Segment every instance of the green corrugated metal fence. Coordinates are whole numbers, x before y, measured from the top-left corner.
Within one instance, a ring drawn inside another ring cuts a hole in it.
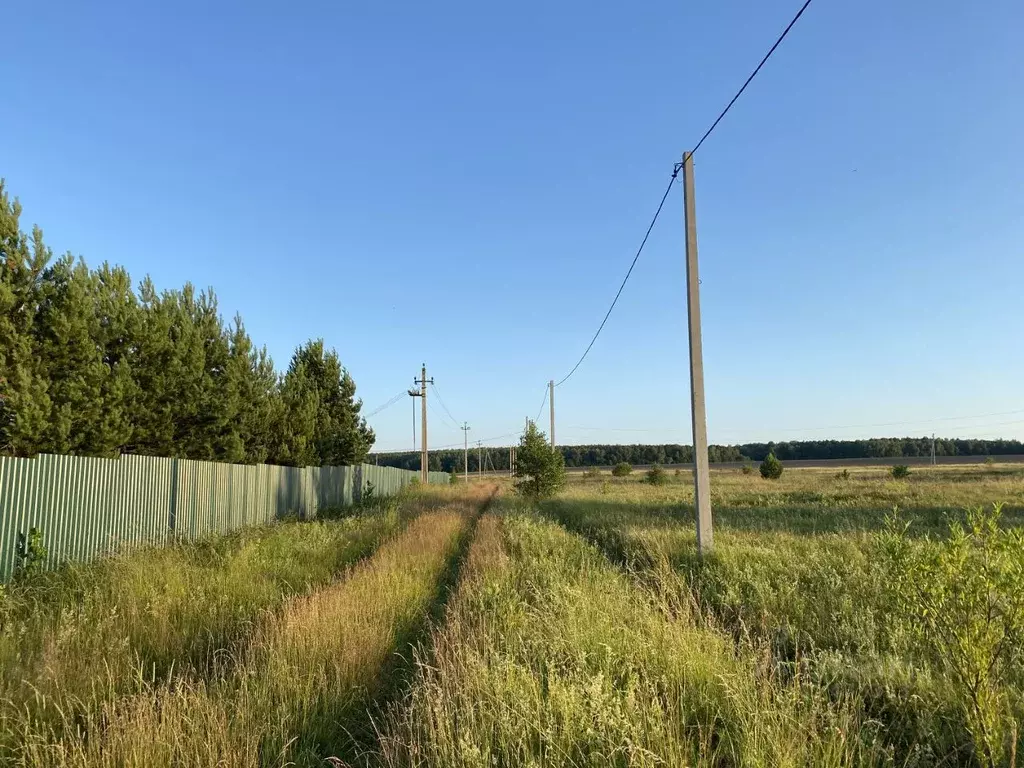
[[[51,566],[67,560],[83,560],[135,544],[161,544],[176,536],[191,539],[293,515],[312,520],[320,509],[351,505],[371,482],[376,496],[393,495],[418,477],[418,472],[374,466],[302,468],[261,465],[254,466],[128,455],[115,459],[45,455],[32,459],[0,457],[0,582],[9,579],[15,567],[18,536],[34,527],[41,530]],[[430,472],[430,483],[448,482],[446,473]]]

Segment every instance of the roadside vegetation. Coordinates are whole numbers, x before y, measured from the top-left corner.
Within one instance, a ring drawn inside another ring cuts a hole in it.
[[[368,768],[664,766],[842,766],[1015,768],[1024,742],[1024,467],[919,468],[897,480],[888,469],[788,470],[773,480],[739,469],[712,473],[716,550],[702,559],[696,555],[690,475],[667,472],[571,479],[564,487],[514,493],[511,480],[483,517],[496,482],[423,487],[345,520],[280,525],[27,577],[4,596],[1,764],[41,766],[357,766]]]
[[[859,733],[858,709],[845,699],[832,700],[822,691],[777,678],[761,649],[750,645],[737,650],[728,635],[689,616],[674,616],[658,597],[641,589],[591,545],[556,524],[539,518],[520,502],[506,508],[503,517],[485,517],[470,555],[465,577],[442,626],[433,635],[407,700],[393,712],[381,742],[380,762],[390,767],[577,766],[708,766],[853,765],[871,762],[875,746],[847,735]]]
[[[1013,765],[1022,745],[1024,659],[1019,650],[1024,628],[1024,544],[1019,530],[1024,517],[1024,471],[1006,466],[999,473],[980,467],[918,471],[896,482],[881,470],[849,473],[845,478],[809,469],[785,473],[768,492],[757,492],[764,481],[738,473],[716,473],[711,484],[716,498],[716,551],[702,561],[697,555],[692,520],[692,485],[680,484],[657,491],[641,484],[621,484],[597,498],[580,486],[543,505],[544,512],[595,543],[658,600],[666,601],[677,615],[690,615],[731,635],[739,647],[768,647],[778,677],[794,676],[832,698],[860,702],[861,734],[895,765]]]
[[[170,703],[187,699],[192,708],[241,685],[269,643],[283,644],[280,622],[296,614],[298,604],[320,615],[323,598],[351,580],[349,569],[384,542],[394,540],[409,523],[417,526],[414,538],[425,540],[422,519],[441,520],[436,510],[456,505],[455,518],[462,520],[480,496],[461,497],[446,488],[429,487],[395,500],[382,499],[348,517],[320,522],[281,523],[204,541],[136,552],[86,565],[72,565],[7,589],[0,612],[0,761],[35,765],[170,764],[175,753],[189,765],[209,765],[181,744],[160,761],[145,739],[164,738],[170,745],[181,741],[169,725]],[[429,573],[405,574],[429,590]],[[161,716],[145,721],[146,707],[156,707]],[[405,587],[395,582],[403,598],[416,602]],[[379,562],[385,549],[369,562]]]

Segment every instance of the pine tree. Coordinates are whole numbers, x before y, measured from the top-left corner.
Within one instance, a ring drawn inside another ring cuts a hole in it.
[[[35,324],[35,350],[46,371],[52,408],[45,439],[46,450],[57,453],[114,457],[119,454],[131,435],[128,405],[131,379],[127,366],[118,359],[124,354],[107,348],[123,344],[123,332],[114,327],[125,319],[111,316],[127,298],[124,293],[127,276],[104,272],[90,272],[84,263],[67,255],[57,261],[44,273],[40,291],[41,298]],[[121,294],[112,299],[103,295],[112,290]]]
[[[265,347],[257,351],[245,330],[241,317],[236,315],[233,327],[229,330],[229,354],[224,386],[235,394],[239,405],[235,420],[235,434],[241,447],[241,456],[231,459],[248,463],[261,463],[267,460],[272,449],[275,431],[281,427],[280,396],[278,389],[278,377]]]
[[[515,484],[518,492],[532,499],[545,498],[554,494],[564,483],[565,477],[564,458],[561,452],[551,447],[543,432],[538,430],[535,423],[531,421],[520,440],[517,456],[515,477],[519,479]]]
[[[4,182],[0,179],[0,452],[30,457],[45,448],[45,435],[51,409],[44,372],[33,347],[32,330],[39,300],[39,283],[50,254],[43,242],[41,229],[34,228],[31,250],[26,236],[19,228],[21,207],[17,200],[11,201],[6,192]]]
[[[356,387],[352,378],[342,366],[335,350],[326,351],[322,339],[308,342],[297,349],[283,380],[281,389],[286,415],[282,438],[282,449],[277,454],[284,463],[299,465],[350,465],[363,461],[374,441],[374,434],[359,415],[362,403],[355,398]]]

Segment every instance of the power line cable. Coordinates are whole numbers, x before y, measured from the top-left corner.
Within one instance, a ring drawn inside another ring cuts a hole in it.
[[[646,244],[681,168],[681,164],[676,164],[674,168],[669,182],[630,266],[609,308],[594,335],[583,354],[566,376],[561,379],[555,386],[560,386],[572,376],[586,357],[602,331],[624,288]]]
[[[711,134],[749,85],[782,42],[810,4],[812,0],[806,0],[802,6],[751,74],[701,138],[690,154],[694,154]]]
[[[537,415],[534,420],[534,422],[538,422],[543,411],[545,405],[547,401],[549,388],[548,386],[545,386],[544,395],[542,402]]]
[[[431,388],[445,412],[446,412],[453,422],[457,423],[459,421],[452,414],[446,405],[441,397],[435,383],[431,383]]]
[[[460,427],[452,421],[446,418],[445,414],[435,409],[432,402],[428,401],[428,409],[441,420],[444,425],[448,427],[457,429]]]
[[[407,394],[404,390],[395,395],[385,403],[366,415],[364,418],[369,419],[395,404]]]
[[[566,376],[555,385],[560,386],[572,376],[582,363],[598,338],[621,294],[640,256],[681,168],[681,164],[677,163],[673,169],[672,176],[634,258],[605,316],[583,354]],[[802,6],[754,70],[697,143],[691,153],[695,153],[715,129],[777,49],[813,0],[806,0]]]
[[[492,442],[495,441],[510,437],[516,437],[520,434],[517,431],[512,433],[507,433],[503,435],[478,440],[475,442],[482,443]],[[433,447],[431,450],[442,450],[454,448],[463,448],[463,443],[458,443],[454,444]]]

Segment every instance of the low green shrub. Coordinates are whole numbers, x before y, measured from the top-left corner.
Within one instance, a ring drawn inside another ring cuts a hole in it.
[[[910,475],[910,470],[908,466],[904,465],[895,465],[890,469],[891,475],[894,479],[904,479]]]
[[[783,472],[783,464],[775,457],[774,453],[769,453],[762,462],[759,468],[760,474],[764,479],[779,479]]]
[[[625,477],[632,473],[633,469],[629,463],[625,462],[617,463],[612,470],[612,475],[616,477]]]
[[[658,486],[666,484],[668,481],[668,475],[660,465],[654,464],[645,476],[645,482],[651,485]]]

